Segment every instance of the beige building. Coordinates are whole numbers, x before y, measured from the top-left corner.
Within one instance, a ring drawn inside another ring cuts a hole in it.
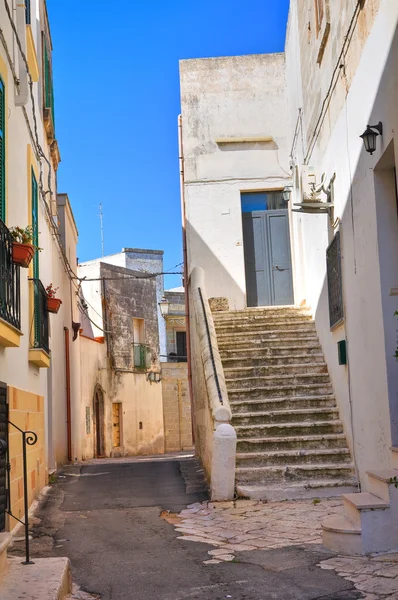
[[[57,195],[56,173],[60,159],[56,135],[52,78],[52,44],[45,2],[41,0],[31,0],[28,6],[19,3],[11,13],[4,2],[0,8],[2,35],[0,47],[0,402],[0,445],[4,451],[0,457],[0,531],[11,529],[24,517],[23,444],[22,431],[33,432],[27,436],[27,496],[29,505],[46,483],[49,471],[68,460],[73,460],[78,435],[73,430],[80,385],[79,340],[73,341],[74,322],[78,321],[75,287],[77,231],[67,194]],[[54,315],[46,288],[51,284],[62,303]],[[15,226],[25,230],[26,239],[12,237]],[[7,461],[10,465],[9,485],[6,481]]]

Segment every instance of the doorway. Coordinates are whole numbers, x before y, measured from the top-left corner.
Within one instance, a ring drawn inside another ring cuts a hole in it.
[[[104,397],[103,392],[101,388],[97,386],[95,390],[94,397],[94,409],[95,431],[95,457],[99,458],[105,456],[104,428]]]
[[[293,292],[292,271],[289,226],[287,203],[283,198],[283,191],[253,192],[241,194],[246,285],[247,307],[292,305],[294,303]]]

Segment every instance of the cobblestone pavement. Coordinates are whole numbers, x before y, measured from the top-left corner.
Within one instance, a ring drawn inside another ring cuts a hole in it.
[[[238,552],[276,549],[295,546],[299,547],[322,544],[320,523],[325,517],[341,513],[342,507],[340,500],[326,499],[321,501],[313,500],[267,503],[259,501],[240,500],[214,503],[210,502],[194,503],[177,515],[164,513],[164,518],[174,525],[182,540],[206,543],[214,547],[208,551],[209,557],[203,564],[214,565],[239,559]],[[334,570],[340,576],[353,583],[366,600],[398,600],[398,553],[387,553],[368,557],[338,556],[319,562],[321,569]]]

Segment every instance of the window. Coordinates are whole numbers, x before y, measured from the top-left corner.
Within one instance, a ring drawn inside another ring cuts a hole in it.
[[[180,331],[176,332],[176,341],[177,357],[177,361],[180,362],[187,362],[187,349],[186,332],[184,331]]]
[[[5,89],[3,81],[0,78],[0,220],[5,221],[6,202],[5,193]]]
[[[332,328],[343,320],[344,314],[342,287],[341,258],[340,236],[340,232],[337,232],[327,250],[327,273],[328,291],[329,307],[330,327]]]
[[[44,35],[43,37],[43,59],[44,81],[44,109],[46,109],[50,112],[52,119],[52,125],[54,129],[55,123],[54,98],[52,74],[51,57],[50,52],[48,48],[48,43]]]
[[[244,213],[262,210],[274,210],[287,209],[288,202],[283,199],[283,191],[259,192],[250,192],[241,194],[241,199],[242,211]]]
[[[133,340],[135,344],[141,344],[145,343],[145,326],[144,319],[137,318],[133,318]]]
[[[325,0],[314,0],[315,2],[315,10],[316,24],[316,28],[317,36],[321,28],[325,10],[324,1]]]
[[[36,249],[33,259],[33,279],[35,280],[34,287],[34,347],[40,347],[40,307],[39,270],[39,251]],[[32,220],[32,243],[37,249],[39,245],[38,234],[38,187],[36,178],[32,167],[31,174],[31,206],[32,212],[31,216]]]
[[[26,18],[26,24],[29,25],[31,24],[31,4],[30,0],[25,0]]]

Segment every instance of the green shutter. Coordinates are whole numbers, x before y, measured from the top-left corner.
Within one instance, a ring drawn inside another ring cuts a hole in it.
[[[38,184],[33,169],[31,171],[31,196],[32,218],[32,227],[33,237],[32,242],[36,249],[33,259],[33,277],[36,281],[34,283],[34,345],[36,348],[39,344],[40,336],[40,302],[38,281],[39,279],[39,251],[37,250],[39,243],[38,220]]]
[[[44,64],[45,86],[45,107],[51,110],[54,129],[55,127],[55,122],[54,99],[53,85],[51,67],[48,51],[47,48],[47,44],[44,40]]]
[[[0,78],[0,219],[5,221],[6,200],[5,195],[5,88],[2,80]]]

